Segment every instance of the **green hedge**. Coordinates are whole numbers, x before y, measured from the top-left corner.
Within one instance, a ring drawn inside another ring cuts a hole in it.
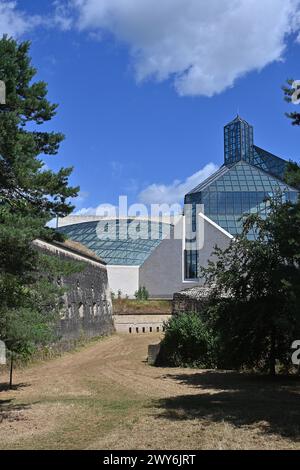
[[[161,344],[160,354],[159,354],[156,365],[175,367],[187,367],[210,368],[214,368],[216,363],[216,341],[210,329],[197,313],[186,313],[172,317],[166,324],[165,336]]]

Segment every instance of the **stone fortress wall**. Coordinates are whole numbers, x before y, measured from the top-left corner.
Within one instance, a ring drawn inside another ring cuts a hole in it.
[[[80,245],[69,241],[62,244],[50,243],[39,240],[35,240],[34,245],[36,249],[68,261],[78,261],[83,263],[84,267],[82,271],[63,278],[59,280],[60,285],[66,287],[67,291],[64,295],[64,306],[61,313],[61,319],[58,325],[57,330],[60,337],[64,339],[76,339],[82,337],[93,337],[111,334],[114,330],[114,326],[112,314],[112,303],[110,290],[108,285],[108,281],[106,265],[93,254]]]

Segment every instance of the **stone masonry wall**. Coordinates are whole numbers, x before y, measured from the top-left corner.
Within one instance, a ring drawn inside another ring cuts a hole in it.
[[[172,308],[172,313],[173,315],[185,313],[201,313],[206,305],[210,290],[208,287],[197,287],[193,288],[177,293],[175,293],[173,297]]]
[[[57,329],[59,336],[63,339],[75,339],[83,336],[88,337],[92,337],[110,334],[114,331],[114,327],[112,315],[112,304],[110,291],[108,286],[108,282],[106,266],[100,263],[69,252],[66,250],[58,249],[50,244],[42,244],[37,245],[37,249],[56,256],[64,260],[76,260],[81,262],[85,266],[82,271],[63,278],[59,280],[60,285],[67,288],[67,292],[64,295],[64,306],[61,313],[61,319]]]

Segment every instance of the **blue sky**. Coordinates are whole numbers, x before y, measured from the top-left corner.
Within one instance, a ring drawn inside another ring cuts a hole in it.
[[[49,99],[60,104],[57,117],[46,128],[63,131],[67,135],[58,157],[45,158],[47,165],[54,169],[64,166],[75,166],[70,183],[81,186],[81,194],[76,204],[78,210],[95,208],[102,203],[117,204],[119,195],[127,194],[130,202],[179,202],[184,192],[194,186],[223,162],[223,125],[235,117],[237,112],[255,127],[255,144],[285,158],[300,160],[299,129],[293,128],[284,113],[295,108],[284,102],[281,87],[289,76],[300,80],[299,60],[300,48],[299,39],[300,21],[299,0],[221,0],[222,10],[220,18],[215,9],[220,10],[220,0],[203,0],[201,8],[197,0],[162,0],[154,13],[148,0],[61,0],[51,1],[21,0],[14,2],[0,0],[0,33],[8,32],[19,39],[31,39],[33,64],[39,69],[38,77],[49,83]],[[267,18],[262,18],[262,12],[267,12]]]

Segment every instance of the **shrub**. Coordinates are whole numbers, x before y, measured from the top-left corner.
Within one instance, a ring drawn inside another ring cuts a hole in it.
[[[216,349],[216,342],[211,330],[199,315],[195,313],[184,313],[186,314],[177,315],[171,318],[166,324],[165,336],[161,344],[161,349],[157,361],[157,365],[161,365],[175,367],[190,367],[211,368],[215,367],[216,359],[215,351]]]
[[[149,293],[145,286],[138,288],[138,291],[135,292],[135,296],[137,300],[142,301],[147,301],[149,298]]]

